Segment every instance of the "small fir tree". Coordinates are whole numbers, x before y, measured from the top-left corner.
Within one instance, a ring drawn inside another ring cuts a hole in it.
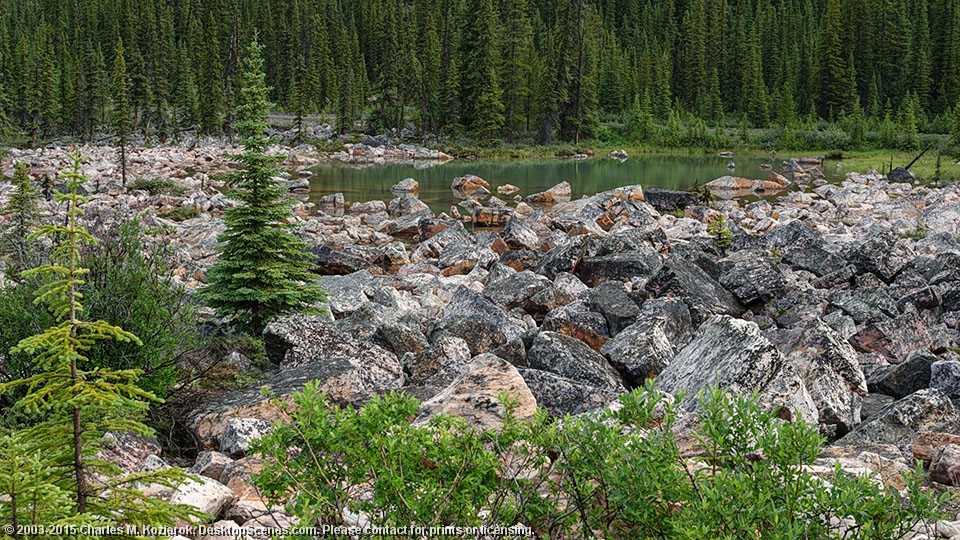
[[[38,203],[41,194],[30,178],[26,164],[17,161],[14,166],[14,190],[0,214],[8,217],[9,222],[5,231],[0,237],[0,254],[8,254],[7,265],[7,275],[14,276],[27,268],[31,242],[29,238],[39,224],[41,212]]]
[[[951,142],[956,156],[960,156],[960,101],[958,101],[952,111],[951,126]]]
[[[237,133],[241,136],[245,152],[236,157],[244,168],[232,177],[232,189],[227,196],[242,204],[225,212],[226,231],[220,236],[219,261],[208,273],[208,286],[201,291],[201,297],[222,316],[230,320],[243,330],[259,335],[270,319],[291,312],[308,310],[325,296],[311,273],[310,256],[303,251],[308,246],[292,234],[286,220],[292,216],[291,200],[284,198],[286,190],[277,180],[279,157],[267,155],[266,119],[270,108],[267,96],[260,45],[254,40],[248,48],[243,63],[244,70],[240,80]]]
[[[124,49],[122,39],[117,42],[113,73],[113,125],[119,147],[121,175],[121,185],[125,187],[127,175],[126,148],[131,128],[127,70],[124,55]]]
[[[149,434],[149,429],[137,419],[157,397],[136,386],[140,371],[95,367],[83,369],[93,361],[85,355],[96,343],[108,340],[140,342],[136,336],[105,321],[85,321],[81,290],[88,270],[79,264],[81,246],[96,241],[78,222],[84,197],[77,192],[86,179],[80,172],[81,155],[72,153],[73,169],[62,174],[67,186],[66,193],[57,195],[57,200],[66,205],[66,222],[41,226],[31,238],[46,237],[60,242],[52,254],[52,262],[23,272],[24,277],[37,277],[45,282],[34,302],[46,305],[58,323],[44,331],[22,340],[11,352],[33,355],[39,372],[32,376],[0,384],[0,394],[26,388],[26,395],[17,402],[16,408],[45,419],[0,440],[0,453],[14,452],[23,459],[0,467],[0,512],[20,521],[21,510],[42,494],[48,506],[22,515],[44,515],[57,520],[44,524],[97,525],[169,526],[178,518],[189,518],[200,514],[145,495],[135,483],[155,483],[172,487],[185,479],[179,468],[117,477],[118,467],[98,457],[108,431]]]

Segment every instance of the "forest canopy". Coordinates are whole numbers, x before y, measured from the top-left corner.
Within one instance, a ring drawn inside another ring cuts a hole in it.
[[[299,115],[326,114],[339,131],[409,129],[420,135],[471,135],[502,140],[575,141],[594,136],[602,120],[622,121],[637,106],[664,122],[674,110],[694,115],[712,125],[789,126],[804,117],[834,120],[848,114],[908,116],[946,126],[960,95],[960,5],[954,0],[105,0],[0,0],[0,122],[35,141],[65,134],[91,138],[111,121],[118,80],[113,72],[120,42],[124,47],[126,95],[134,130],[163,138],[179,130],[198,128],[202,134],[219,134],[229,129],[237,92],[240,53],[256,32],[264,47],[266,80],[278,110]]]

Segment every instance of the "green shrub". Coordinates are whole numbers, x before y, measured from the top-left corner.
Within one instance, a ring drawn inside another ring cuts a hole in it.
[[[621,408],[555,420],[541,410],[529,422],[514,419],[515,404],[503,398],[508,413],[502,429],[479,431],[458,418],[440,415],[423,424],[410,424],[419,407],[415,399],[397,393],[375,398],[361,409],[336,407],[310,383],[285,406],[287,419],[255,444],[254,451],[265,458],[265,469],[253,479],[270,501],[282,503],[305,524],[343,524],[343,511],[361,512],[375,525],[468,525],[509,526],[523,522],[540,538],[644,538],[897,539],[917,523],[938,519],[945,499],[922,488],[920,470],[909,476],[906,496],[867,477],[851,477],[837,467],[825,482],[807,469],[818,456],[824,442],[815,425],[786,422],[759,407],[756,397],[732,397],[717,389],[702,397],[698,427],[693,431],[699,458],[684,457],[674,432],[677,402],[658,393],[652,384],[621,397]],[[355,495],[364,488],[372,491],[366,498]]]
[[[196,309],[186,291],[169,282],[169,261],[173,248],[159,241],[148,248],[144,238],[150,233],[136,221],[127,221],[100,233],[96,244],[84,246],[81,251],[81,263],[89,272],[81,285],[87,316],[96,320],[110,320],[141,337],[143,346],[121,341],[98,342],[89,355],[91,364],[114,369],[142,369],[143,373],[137,384],[162,398],[176,379],[178,372],[177,362],[184,353],[198,346]],[[55,320],[44,310],[36,309],[32,301],[42,283],[32,277],[0,291],[0,377],[25,378],[35,373],[34,361],[28,355],[9,353],[10,349],[22,339],[52,325]],[[95,365],[85,365],[84,369],[92,369]]]
[[[139,190],[146,191],[152,195],[160,195],[183,196],[186,192],[185,186],[171,179],[158,177],[152,178],[139,178],[130,184],[129,190]]]

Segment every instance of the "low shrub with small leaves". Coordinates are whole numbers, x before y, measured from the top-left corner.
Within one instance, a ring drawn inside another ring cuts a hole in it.
[[[693,432],[698,457],[684,457],[674,431],[677,422],[676,401],[660,393],[650,384],[620,398],[620,407],[586,415],[556,419],[539,410],[529,421],[514,418],[515,403],[502,396],[507,412],[502,429],[480,431],[459,418],[437,415],[422,423],[411,422],[419,410],[416,399],[397,393],[376,398],[360,409],[337,407],[312,384],[293,396],[292,406],[277,402],[287,419],[255,444],[255,451],[265,459],[265,469],[254,478],[269,501],[282,503],[305,524],[344,524],[344,514],[363,515],[374,525],[525,525],[539,538],[724,539],[898,539],[918,525],[932,526],[945,499],[924,488],[920,469],[909,475],[904,493],[879,485],[874,478],[850,476],[837,467],[826,481],[809,471],[824,442],[814,425],[784,421],[760,408],[755,397],[730,396],[716,389],[702,397],[697,427]]]
[[[129,185],[129,191],[139,190],[146,191],[152,195],[162,195],[181,196],[186,193],[186,187],[179,183],[171,179],[156,177],[152,178],[140,178],[136,180]]]

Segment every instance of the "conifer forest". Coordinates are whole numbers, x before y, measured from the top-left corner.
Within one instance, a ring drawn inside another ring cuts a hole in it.
[[[111,127],[114,109],[129,107],[132,131],[161,140],[193,127],[211,136],[230,131],[242,49],[256,34],[264,47],[266,77],[277,111],[298,116],[324,114],[339,132],[359,130],[368,133],[409,130],[410,135],[442,137],[465,135],[487,140],[539,142],[578,141],[596,137],[606,121],[625,124],[640,115],[666,124],[671,114],[698,119],[710,126],[788,127],[810,119],[831,121],[850,117],[911,123],[923,131],[948,133],[960,94],[960,4],[953,0],[110,0],[0,0],[0,114],[5,126],[33,143],[63,135],[94,139],[101,127]],[[121,54],[126,76],[119,85],[115,74]]]

